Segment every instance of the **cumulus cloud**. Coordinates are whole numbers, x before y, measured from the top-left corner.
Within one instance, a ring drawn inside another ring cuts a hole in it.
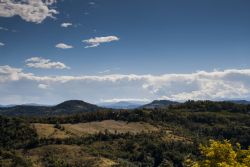
[[[5,45],[5,44],[1,42],[0,43],[0,47],[6,46]]]
[[[216,99],[239,98],[249,97],[250,89],[250,84],[248,83],[250,79],[250,69],[238,70],[232,69],[230,70],[209,72],[201,71],[195,73],[189,74],[172,74],[155,77],[151,78],[148,82],[143,85],[143,88],[150,91],[152,94],[156,94],[160,99],[177,100],[186,100],[190,99],[197,100],[205,100],[209,99],[213,100]]]
[[[92,38],[85,40],[81,41],[87,44],[88,45],[84,48],[88,48],[97,47],[101,44],[103,43],[107,43],[115,41],[117,41],[120,39],[116,36],[108,36],[104,37],[98,37]]]
[[[62,23],[61,26],[62,27],[66,28],[73,25],[71,24],[73,23]]]
[[[12,90],[9,86],[13,85],[13,94],[22,90],[16,90],[16,84],[17,82],[20,88],[21,82],[25,82],[24,86],[27,86],[26,91],[21,93],[27,96],[27,90],[31,90],[32,86],[35,88],[30,92],[33,93],[37,89],[37,85],[42,84],[39,88],[47,88],[46,84],[51,88],[49,94],[43,94],[44,91],[39,92],[35,95],[39,97],[63,100],[72,98],[75,99],[81,99],[94,102],[103,99],[108,99],[105,101],[128,101],[141,99],[146,100],[165,99],[183,101],[190,99],[197,100],[215,100],[238,99],[250,99],[250,69],[244,69],[240,70],[236,69],[232,69],[221,71],[212,71],[210,72],[202,71],[186,74],[175,74],[153,75],[140,75],[130,74],[128,75],[118,74],[97,76],[93,75],[83,75],[75,76],[67,75],[45,76],[41,76],[25,72],[21,69],[8,66],[0,66],[0,92],[3,93],[5,89]],[[131,97],[129,98],[122,98],[124,97]]]
[[[64,49],[69,49],[73,48],[73,46],[66,44],[62,43],[58,43],[55,47],[57,48]]]
[[[17,81],[19,80],[27,74],[22,73],[22,69],[10,67],[11,66],[5,65],[7,66],[0,66],[0,82],[13,81]]]
[[[54,14],[55,14],[59,13],[54,9],[52,9],[49,7],[57,1],[55,0],[24,0],[20,1],[10,0],[1,0],[0,3],[0,17],[8,17],[19,16],[24,20],[28,22],[40,23],[48,17],[53,18],[54,18]]]
[[[40,57],[33,57],[28,59],[24,62],[26,62],[26,66],[34,68],[50,69],[69,69],[69,67],[64,64],[60,62],[53,62],[49,59],[44,59]]]

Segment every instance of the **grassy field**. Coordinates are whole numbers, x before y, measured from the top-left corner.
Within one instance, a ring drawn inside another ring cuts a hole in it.
[[[159,131],[159,128],[148,123],[140,122],[133,122],[129,123],[121,121],[109,120],[104,120],[106,121],[96,122],[83,123],[73,124],[61,124],[62,129],[59,129],[55,128],[53,124],[42,124],[38,123],[34,124],[33,125],[37,132],[40,138],[61,138],[59,139],[70,137],[78,137],[83,136],[89,134],[94,134],[96,133],[108,131],[110,133],[124,133],[128,132],[136,134],[136,133],[145,132],[150,132]]]

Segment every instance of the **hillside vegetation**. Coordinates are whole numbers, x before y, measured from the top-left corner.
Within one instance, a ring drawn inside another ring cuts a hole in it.
[[[200,156],[199,147],[200,144],[207,145],[210,139],[221,141],[228,139],[232,143],[240,143],[243,149],[247,149],[250,144],[250,122],[249,105],[243,105],[226,102],[192,101],[176,105],[170,105],[165,108],[125,110],[100,110],[93,112],[86,112],[70,115],[40,116],[19,118],[0,116],[1,129],[0,146],[1,147],[0,158],[0,166],[26,166],[49,167],[105,166],[150,166],[154,167],[159,166],[169,166],[182,167],[188,156],[191,159],[199,161]]]

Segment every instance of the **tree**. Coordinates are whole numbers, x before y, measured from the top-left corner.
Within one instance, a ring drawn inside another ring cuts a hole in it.
[[[194,161],[190,159],[187,159],[185,163],[187,167],[250,167],[250,147],[246,150],[241,149],[241,147],[239,143],[237,143],[234,147],[228,140],[220,141],[210,140],[210,141],[208,146],[200,145],[200,152],[202,156],[200,161]]]
[[[64,127],[62,126],[61,125],[59,122],[55,122],[57,123],[54,125],[54,128],[61,130],[64,130]]]

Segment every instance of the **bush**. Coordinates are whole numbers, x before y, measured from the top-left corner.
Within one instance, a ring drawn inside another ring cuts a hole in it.
[[[240,144],[238,143],[234,146],[227,140],[221,141],[223,142],[212,140],[210,140],[210,142],[208,146],[200,145],[201,160],[197,161],[192,161],[194,160],[188,159],[186,161],[186,166],[189,167],[249,167],[250,165],[250,146],[248,150],[242,150]]]

